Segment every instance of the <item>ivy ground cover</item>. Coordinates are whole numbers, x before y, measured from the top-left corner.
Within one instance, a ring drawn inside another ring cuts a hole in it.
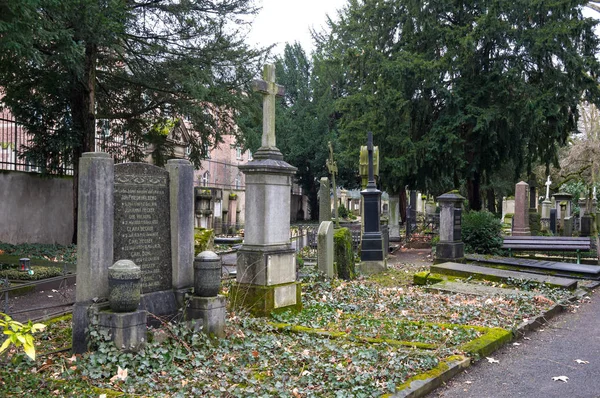
[[[229,313],[225,339],[215,341],[180,326],[166,324],[152,334],[157,337],[138,354],[119,352],[99,331],[91,331],[97,352],[76,356],[61,350],[70,345],[70,322],[67,318],[52,324],[43,332],[35,336],[38,356],[35,362],[14,351],[2,358],[5,362],[0,369],[0,390],[3,396],[134,396],[138,397],[179,396],[265,397],[278,396],[294,397],[379,396],[392,392],[412,376],[430,370],[450,355],[463,353],[465,346],[486,334],[486,328],[510,329],[522,320],[548,309],[550,302],[520,297],[482,297],[433,293],[417,286],[410,286],[400,277],[401,269],[393,269],[384,275],[347,282],[336,280],[328,281],[312,273],[303,278],[303,310],[298,313],[282,313],[271,319],[256,319],[242,313]]]

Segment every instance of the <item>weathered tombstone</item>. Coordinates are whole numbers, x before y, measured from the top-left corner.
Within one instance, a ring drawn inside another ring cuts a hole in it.
[[[557,230],[557,213],[556,209],[550,209],[550,218],[549,216],[550,222],[550,231],[554,234],[556,234]]]
[[[390,193],[389,200],[389,238],[391,242],[396,242],[400,241],[400,208],[399,210],[400,199],[398,194],[392,195]]]
[[[410,193],[410,212],[411,228],[412,230],[416,229],[417,223],[418,202],[417,197],[418,197],[417,192],[416,190],[411,190]]]
[[[528,210],[529,208],[528,193],[529,185],[523,181],[516,184],[515,193],[515,214],[513,218],[512,236],[526,236],[530,235],[529,220],[529,214]]]
[[[334,260],[333,223],[330,221],[324,221],[320,223],[318,231],[317,261],[318,269],[330,278],[334,278]]]
[[[563,236],[569,237],[572,236],[573,232],[573,217],[565,217],[563,223],[564,221]]]
[[[367,146],[369,166],[368,171],[368,181],[366,189],[360,192],[363,198],[363,206],[364,210],[363,217],[364,231],[361,242],[361,261],[359,267],[360,271],[365,274],[370,274],[384,271],[386,267],[384,252],[382,235],[380,229],[380,202],[381,192],[377,189],[374,178],[373,161],[373,143],[372,132],[368,132],[368,142]]]
[[[335,181],[335,176],[338,172],[337,164],[334,159],[333,154],[333,147],[330,141],[328,145],[330,153],[330,156],[326,163],[328,170],[331,175],[332,179],[332,185],[334,205],[334,209],[333,215],[335,222],[336,228],[340,228],[339,221],[338,205],[337,192],[337,187]]]
[[[296,264],[295,251],[290,242],[290,215],[292,178],[297,169],[284,161],[280,151],[276,146],[275,127],[275,96],[284,94],[284,88],[275,83],[275,65],[265,65],[263,74],[264,80],[255,80],[255,88],[263,94],[263,126],[262,145],[255,154],[252,161],[239,167],[246,176],[245,236],[243,244],[237,254],[237,283],[233,286],[230,297],[233,305],[246,308],[255,315],[267,317],[274,309],[289,308],[301,308],[301,290],[296,278]]]
[[[584,237],[588,237],[591,236],[592,224],[592,217],[588,214],[586,213],[581,219],[581,231],[580,236]]]
[[[532,209],[537,209],[538,205],[537,196],[537,183],[536,178],[534,174],[533,173],[530,177],[528,185],[529,185],[529,208]]]
[[[451,261],[452,262],[464,262],[464,244],[461,240],[461,220],[462,204],[465,198],[458,194],[453,192],[449,192],[438,197],[437,200],[440,206],[440,222],[439,235],[440,239],[436,247],[436,257],[435,262],[438,263]]]
[[[514,217],[515,209],[515,200],[514,198],[510,198],[504,197],[502,203],[502,218],[503,222],[506,222],[507,215],[511,215],[512,216],[508,218],[512,218],[513,215]]]
[[[327,221],[331,221],[331,196],[330,191],[329,180],[327,177],[323,177],[320,179],[319,200],[319,222]]]
[[[184,302],[184,297],[191,289],[193,278],[192,267],[194,244],[193,236],[194,210],[193,169],[191,163],[185,160],[168,160],[166,169],[142,163],[122,164],[115,166],[110,155],[101,153],[85,153],[80,161],[80,215],[78,221],[78,249],[76,302],[73,319],[73,352],[80,353],[87,350],[87,340],[85,330],[89,325],[91,313],[102,311],[106,305],[101,304],[108,296],[108,266],[120,260],[131,260],[141,267],[142,296],[139,309],[158,315],[175,315]],[[138,318],[117,327],[125,329],[142,318]]]

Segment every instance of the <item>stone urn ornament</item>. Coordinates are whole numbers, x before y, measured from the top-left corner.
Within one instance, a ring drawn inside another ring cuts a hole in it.
[[[140,303],[141,291],[141,269],[132,260],[119,260],[109,267],[109,303],[112,310],[116,312],[131,312],[136,311]]]
[[[194,295],[201,297],[216,297],[219,292],[221,280],[221,274],[222,270],[221,263],[221,258],[215,253],[211,251],[202,251],[194,260]]]

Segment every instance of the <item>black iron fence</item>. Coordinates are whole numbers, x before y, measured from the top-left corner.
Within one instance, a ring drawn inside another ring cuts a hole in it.
[[[5,170],[11,170],[37,173],[41,173],[44,169],[45,165],[36,162],[24,155],[28,146],[30,146],[33,135],[27,132],[23,125],[19,123],[6,112],[0,114],[0,169]],[[128,161],[139,161],[143,160],[145,153],[143,148],[137,145],[127,142],[126,137],[112,137],[101,133],[96,136],[95,151],[108,153],[112,155],[116,163],[122,163]],[[58,169],[64,174],[70,175],[73,174],[72,164],[65,162],[60,162]]]

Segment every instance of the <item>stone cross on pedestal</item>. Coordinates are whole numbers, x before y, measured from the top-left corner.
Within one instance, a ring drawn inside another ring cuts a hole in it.
[[[327,159],[326,163],[328,170],[332,177],[332,184],[334,204],[334,212],[333,216],[335,217],[335,224],[336,228],[340,228],[339,221],[338,211],[337,194],[337,188],[335,180],[335,176],[338,172],[337,164],[334,159],[333,154],[333,148],[331,142],[328,142],[329,152],[330,150],[330,155],[329,159]]]
[[[282,96],[286,93],[284,87],[275,83],[275,66],[272,64],[265,64],[263,72],[263,80],[258,79],[253,81],[253,89],[263,94],[263,129],[261,146],[254,155],[254,158],[284,159],[276,145],[275,124],[275,114],[276,96]]]
[[[549,175],[545,184],[546,186],[546,195],[545,200],[550,200],[549,197],[549,193],[550,187],[552,183],[550,179],[550,177]]]

